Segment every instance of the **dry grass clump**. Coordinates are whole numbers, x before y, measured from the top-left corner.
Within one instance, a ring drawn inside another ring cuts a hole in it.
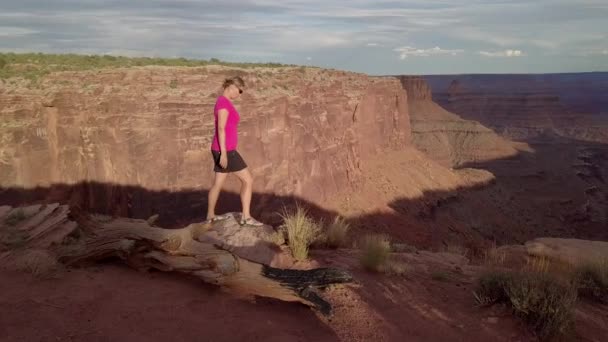
[[[476,300],[479,305],[491,305],[497,303],[506,303],[511,307],[515,315],[521,318],[531,326],[541,339],[562,335],[572,327],[573,321],[573,312],[577,297],[577,289],[576,282],[564,273],[557,272],[551,267],[551,263],[546,259],[535,259],[525,267],[516,271],[501,269],[488,270],[479,277],[474,294]]]
[[[349,223],[342,217],[336,216],[334,220],[324,228],[323,234],[319,238],[319,244],[330,248],[338,248],[346,246],[348,233],[351,227]]]
[[[60,265],[54,256],[48,250],[25,250],[15,253],[5,260],[0,267],[10,270],[29,273],[40,278],[48,278],[53,276],[60,269]]]
[[[308,256],[309,247],[317,238],[321,230],[320,225],[311,218],[305,208],[304,208],[297,204],[295,210],[291,211],[284,209],[281,215],[283,222],[282,228],[286,232],[288,244],[292,252],[293,257],[297,260],[306,260]]]
[[[385,269],[387,263],[391,252],[391,245],[388,236],[381,234],[369,234],[364,236],[360,243],[361,252],[360,261],[363,267],[368,270],[379,272]]]
[[[598,260],[592,262],[584,263],[574,269],[574,276],[577,283],[579,296],[606,304],[608,304],[608,260]]]

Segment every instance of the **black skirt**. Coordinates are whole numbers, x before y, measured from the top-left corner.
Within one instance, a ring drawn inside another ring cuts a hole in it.
[[[214,164],[214,172],[227,173],[240,171],[248,167],[241,155],[235,150],[227,151],[227,167],[223,169],[220,165],[220,151],[211,150],[213,156]]]

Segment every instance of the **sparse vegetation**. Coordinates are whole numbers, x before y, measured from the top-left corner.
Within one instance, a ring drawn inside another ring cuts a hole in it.
[[[72,82],[68,80],[58,80],[54,82],[57,84],[63,86],[67,86],[72,84]]]
[[[284,231],[283,229],[279,229],[270,235],[269,240],[275,244],[281,246],[279,245],[283,245],[285,242],[285,236]]]
[[[408,244],[402,243],[393,243],[395,244],[391,244],[391,251],[397,253],[415,253],[417,252],[417,248]]]
[[[449,280],[450,279],[449,274],[445,271],[440,270],[436,271],[433,271],[431,274],[431,279],[432,279],[436,281],[440,281],[444,282]]]
[[[17,271],[29,273],[40,278],[50,278],[55,276],[60,267],[59,263],[51,253],[45,250],[32,250],[26,249],[17,254],[12,256],[11,262],[8,268]]]
[[[320,225],[311,218],[305,208],[297,205],[294,211],[289,212],[285,208],[281,215],[284,228],[287,234],[287,240],[290,248],[295,259],[300,260],[305,260],[308,256],[309,247],[318,236],[321,230]]]
[[[608,304],[608,260],[598,260],[598,261],[586,263],[579,266],[575,269],[575,277],[577,284],[579,296],[597,301],[601,303]]]
[[[391,249],[390,240],[386,235],[378,234],[368,234],[361,241],[361,253],[360,262],[367,270],[379,272],[385,270],[390,255]]]
[[[210,65],[219,65],[244,68],[263,67],[271,68],[284,67],[294,67],[295,65],[282,64],[278,63],[241,63],[222,61],[216,58],[208,60],[200,60],[181,58],[126,57],[122,56],[98,55],[58,54],[28,53],[0,53],[0,79],[5,79],[13,77],[22,77],[34,81],[43,76],[51,72],[60,71],[73,71],[103,69],[124,67],[155,66],[169,66],[196,67]]]
[[[493,246],[484,251],[483,252],[483,263],[488,266],[502,266],[504,263],[506,259],[506,254],[504,251],[497,248],[495,244]]]
[[[448,244],[448,245],[444,247],[444,252],[455,254],[468,258],[469,256],[469,250],[465,247],[461,245],[455,244]]]
[[[16,225],[27,218],[27,217],[23,211],[24,210],[18,209],[13,211],[5,218],[4,223],[9,226],[14,226]]]
[[[393,275],[400,275],[398,276],[404,275],[408,271],[408,267],[405,263],[397,261],[391,260],[389,260],[384,270],[387,273]]]
[[[345,246],[348,232],[350,230],[350,226],[348,222],[342,217],[336,216],[334,220],[330,224],[326,226],[323,236],[321,238],[321,244],[331,248],[337,248]]]
[[[565,333],[572,325],[573,310],[577,297],[576,284],[571,280],[545,271],[544,264],[538,264],[520,271],[493,270],[483,274],[479,279],[474,294],[478,305],[490,305],[496,303],[508,303],[515,314],[529,324],[542,339],[548,338]]]
[[[26,241],[26,234],[13,227],[5,227],[5,231],[0,235],[0,250],[10,250],[19,248],[25,245]]]
[[[506,284],[508,284],[512,274],[504,271],[491,270],[484,273],[477,281],[476,289],[473,294],[475,298],[476,302],[479,306],[488,306],[497,303],[507,302],[508,300],[507,294],[505,288]]]
[[[540,337],[550,337],[562,334],[568,330],[572,323],[573,311],[577,296],[576,288],[572,283],[555,277],[548,273],[523,272],[516,277],[510,279],[506,288],[508,298],[516,314],[521,317],[528,323],[539,333]]]

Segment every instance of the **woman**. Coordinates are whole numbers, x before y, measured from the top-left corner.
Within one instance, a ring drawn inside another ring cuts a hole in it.
[[[211,147],[214,162],[215,180],[213,185],[208,194],[208,204],[207,221],[212,222],[227,218],[226,214],[215,216],[215,208],[221,189],[226,178],[229,173],[235,174],[241,180],[241,188],[240,195],[242,207],[242,214],[239,220],[240,225],[262,226],[263,224],[250,216],[250,206],[252,194],[252,184],[253,180],[245,162],[237,151],[239,114],[231,102],[241,96],[245,85],[241,77],[237,77],[225,79],[223,86],[223,94],[217,98],[214,110],[215,124],[215,132]]]

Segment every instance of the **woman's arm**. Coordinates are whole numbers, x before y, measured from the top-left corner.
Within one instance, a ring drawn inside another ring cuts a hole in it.
[[[222,155],[226,153],[226,131],[225,131],[228,115],[228,111],[225,109],[220,109],[218,112],[218,134],[220,149],[220,151]]]

